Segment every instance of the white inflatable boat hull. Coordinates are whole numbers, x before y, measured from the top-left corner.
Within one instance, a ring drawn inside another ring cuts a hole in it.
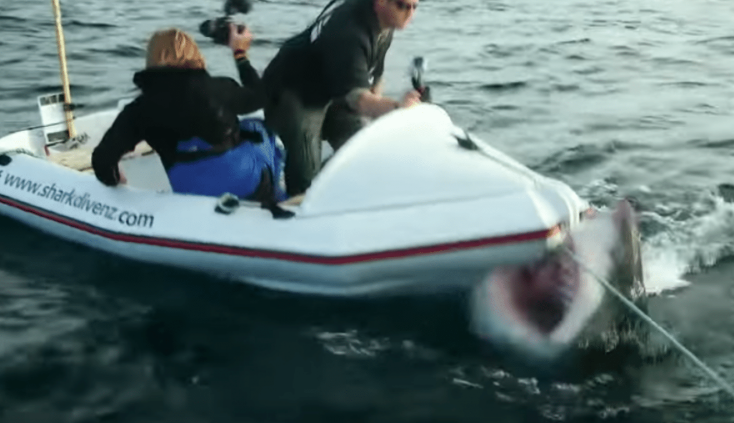
[[[460,147],[458,140],[467,136],[438,105],[422,105],[389,113],[358,133],[326,164],[299,205],[283,205],[296,215],[280,220],[258,204],[245,202],[231,214],[215,213],[216,198],[172,193],[156,154],[133,157],[121,162],[129,184],[112,188],[100,184],[87,166],[59,164],[64,153],[47,148],[43,130],[20,131],[0,139],[0,213],[52,235],[135,260],[183,268],[278,290],[328,295],[355,295],[437,291],[467,287],[479,281],[494,265],[531,261],[560,240],[562,226],[575,225],[589,205],[563,183],[541,176],[480,141],[475,141],[478,151]],[[76,118],[76,129],[87,139],[76,154],[87,157],[119,112],[119,108]]]

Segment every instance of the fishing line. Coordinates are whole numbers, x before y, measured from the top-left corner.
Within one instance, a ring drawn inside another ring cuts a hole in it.
[[[609,283],[607,280],[597,275],[576,256],[569,248],[564,246],[564,250],[578,265],[582,267],[592,276],[624,303],[628,307],[640,317],[661,333],[665,337],[672,342],[675,347],[688,357],[726,391],[730,395],[734,398],[734,388],[702,361],[695,356],[692,352],[687,349],[670,334]]]
[[[41,129],[53,126],[65,124],[67,122],[65,121],[60,121],[53,123],[40,125],[27,127],[26,127],[20,130],[23,131],[29,131],[34,130]],[[78,119],[75,116],[74,120]]]

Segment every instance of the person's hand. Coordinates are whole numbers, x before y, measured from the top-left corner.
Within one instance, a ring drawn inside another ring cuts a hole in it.
[[[127,180],[123,171],[122,170],[122,169],[118,164],[119,180],[118,184],[127,184],[128,181]]]
[[[230,29],[229,46],[235,54],[239,51],[246,53],[249,49],[253,38],[252,34],[246,26],[240,33],[240,27],[238,30],[238,25],[233,23],[229,23]]]
[[[425,86],[418,90],[420,91],[421,97],[421,102],[425,103],[429,103],[432,102],[431,94],[430,90],[430,86]]]
[[[416,90],[411,90],[406,93],[403,98],[399,106],[403,108],[407,108],[421,103],[421,93]]]

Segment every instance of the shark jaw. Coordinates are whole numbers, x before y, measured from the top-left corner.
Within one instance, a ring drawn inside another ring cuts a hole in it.
[[[580,227],[569,233],[560,247],[549,252],[537,261],[521,266],[503,266],[493,269],[483,281],[476,285],[471,295],[471,330],[482,339],[532,359],[553,360],[568,349],[592,323],[605,303],[606,290],[596,279],[594,275],[606,278],[619,273],[619,269],[631,265],[627,262],[629,246],[623,231],[634,223],[629,204],[623,202],[614,211],[597,213],[583,222]],[[582,260],[585,266],[580,266],[576,259]],[[572,257],[567,251],[572,252],[576,258]]]

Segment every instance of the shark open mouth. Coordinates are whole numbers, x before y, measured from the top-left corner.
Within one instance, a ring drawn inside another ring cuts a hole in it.
[[[529,263],[500,265],[493,268],[471,292],[471,329],[481,338],[535,358],[546,358],[556,356],[571,347],[579,337],[594,336],[615,322],[618,317],[613,304],[605,304],[608,292],[596,277],[603,278],[631,299],[638,298],[645,292],[640,254],[639,237],[632,208],[626,201],[621,201],[613,211],[589,215],[582,223],[568,232],[559,247],[543,252],[541,257]]]
[[[548,336],[563,322],[579,290],[580,270],[578,264],[567,254],[562,249],[548,255],[540,261],[516,270],[514,277],[509,279],[514,282],[507,287],[510,291],[510,309],[514,309],[519,318],[541,335]],[[568,239],[564,244],[566,247],[573,248],[572,240]]]

